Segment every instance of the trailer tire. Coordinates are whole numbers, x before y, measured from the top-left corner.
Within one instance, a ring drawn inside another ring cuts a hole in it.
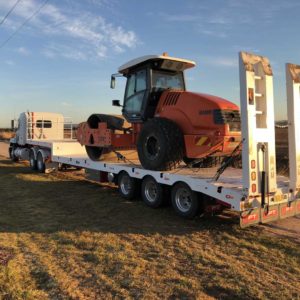
[[[38,152],[37,157],[37,169],[39,173],[45,173],[46,167],[43,156],[41,152]]]
[[[138,183],[137,179],[130,177],[128,173],[124,171],[122,171],[118,176],[118,190],[121,197],[128,200],[132,200],[137,196],[138,188]]]
[[[35,157],[34,151],[31,149],[29,153],[29,160],[30,168],[33,170],[37,170],[37,161]]]
[[[180,182],[179,182],[172,187],[171,196],[172,201],[172,205],[177,215],[187,219],[191,219],[195,217],[198,213],[200,208],[200,205],[197,193],[191,190],[191,189],[186,183]]]
[[[163,205],[164,199],[163,194],[164,190],[162,185],[157,182],[152,176],[147,176],[143,179],[142,184],[141,191],[143,200],[146,205],[152,208],[157,208]]]
[[[170,170],[176,168],[183,159],[184,142],[182,133],[178,126],[173,121],[163,118],[153,118],[144,124],[139,135],[137,143],[137,149],[140,162],[145,169],[154,170]]]

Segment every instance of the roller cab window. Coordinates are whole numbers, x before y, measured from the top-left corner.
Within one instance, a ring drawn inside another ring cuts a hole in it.
[[[123,110],[127,115],[134,114],[140,114],[142,109],[146,91],[147,87],[147,73],[146,69],[144,69],[132,74],[127,78],[127,82],[124,102],[124,106]]]

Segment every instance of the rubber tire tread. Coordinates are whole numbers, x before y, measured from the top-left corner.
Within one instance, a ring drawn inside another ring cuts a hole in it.
[[[13,154],[14,149],[15,151],[15,146],[12,146],[10,152],[11,150],[10,157],[12,162],[19,162],[19,158]]]
[[[31,158],[32,154],[34,159],[34,155],[34,154],[33,150],[30,150],[29,155],[29,162],[31,170],[35,171],[36,169],[37,171],[37,161],[35,158],[34,160],[35,162],[32,166],[31,163]]]
[[[38,151],[37,158],[37,171],[40,173],[45,173],[46,167],[42,154],[39,152]],[[39,168],[39,160],[42,160],[42,168]]]
[[[165,118],[154,118],[147,121],[143,126],[138,138],[137,145],[138,156],[143,168],[151,170],[162,171],[175,169],[183,159],[184,147],[184,142],[183,135],[180,129],[177,124],[170,120]],[[151,161],[147,159],[143,152],[143,146],[144,142],[147,137],[150,133],[154,133],[161,137],[161,148],[163,148],[163,155],[158,159]]]

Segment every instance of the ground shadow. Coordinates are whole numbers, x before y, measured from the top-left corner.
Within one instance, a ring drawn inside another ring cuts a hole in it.
[[[118,194],[116,189],[84,181],[65,179],[55,180],[52,175],[39,175],[28,168],[18,164],[13,167],[10,162],[2,160],[0,170],[0,232],[40,232],[73,231],[83,231],[87,230],[100,232],[137,233],[148,234],[152,233],[169,234],[184,234],[206,229],[217,230],[230,230],[239,223],[237,219],[225,215],[211,218],[205,217],[199,217],[194,220],[185,220],[176,216],[172,209],[167,205],[159,209],[152,209],[148,207],[139,199],[135,201],[128,201],[121,198]]]

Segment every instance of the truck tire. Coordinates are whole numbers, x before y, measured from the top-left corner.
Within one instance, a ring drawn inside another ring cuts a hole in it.
[[[8,150],[9,158],[12,159],[12,149],[13,149],[11,145]]]
[[[157,208],[161,206],[162,205],[164,201],[163,196],[163,186],[156,181],[152,176],[147,176],[143,179],[141,188],[142,198],[143,200],[146,205],[153,208]]]
[[[39,173],[45,173],[45,170],[46,168],[43,156],[41,152],[38,152],[37,157],[37,169]]]
[[[144,124],[139,135],[137,143],[137,149],[140,162],[145,169],[154,170],[160,170],[160,171],[173,169],[177,167],[183,158],[184,142],[182,132],[176,124],[170,120],[163,118],[153,118]]]
[[[11,146],[10,148],[9,146],[9,156],[12,162],[17,162],[19,161],[19,157],[16,156],[14,152],[15,150],[15,146]]]
[[[138,193],[138,184],[137,179],[130,177],[128,173],[124,171],[122,171],[118,176],[118,190],[121,197],[127,199],[127,200],[131,200],[135,198]]]
[[[172,205],[177,215],[179,215],[179,216],[187,219],[191,219],[195,217],[198,213],[200,208],[200,202],[199,204],[198,194],[190,189],[190,187],[186,184],[182,182],[178,182],[180,183],[175,184],[172,189],[171,194]]]
[[[35,157],[34,151],[31,149],[29,153],[29,160],[30,168],[33,170],[37,170],[37,161]]]

